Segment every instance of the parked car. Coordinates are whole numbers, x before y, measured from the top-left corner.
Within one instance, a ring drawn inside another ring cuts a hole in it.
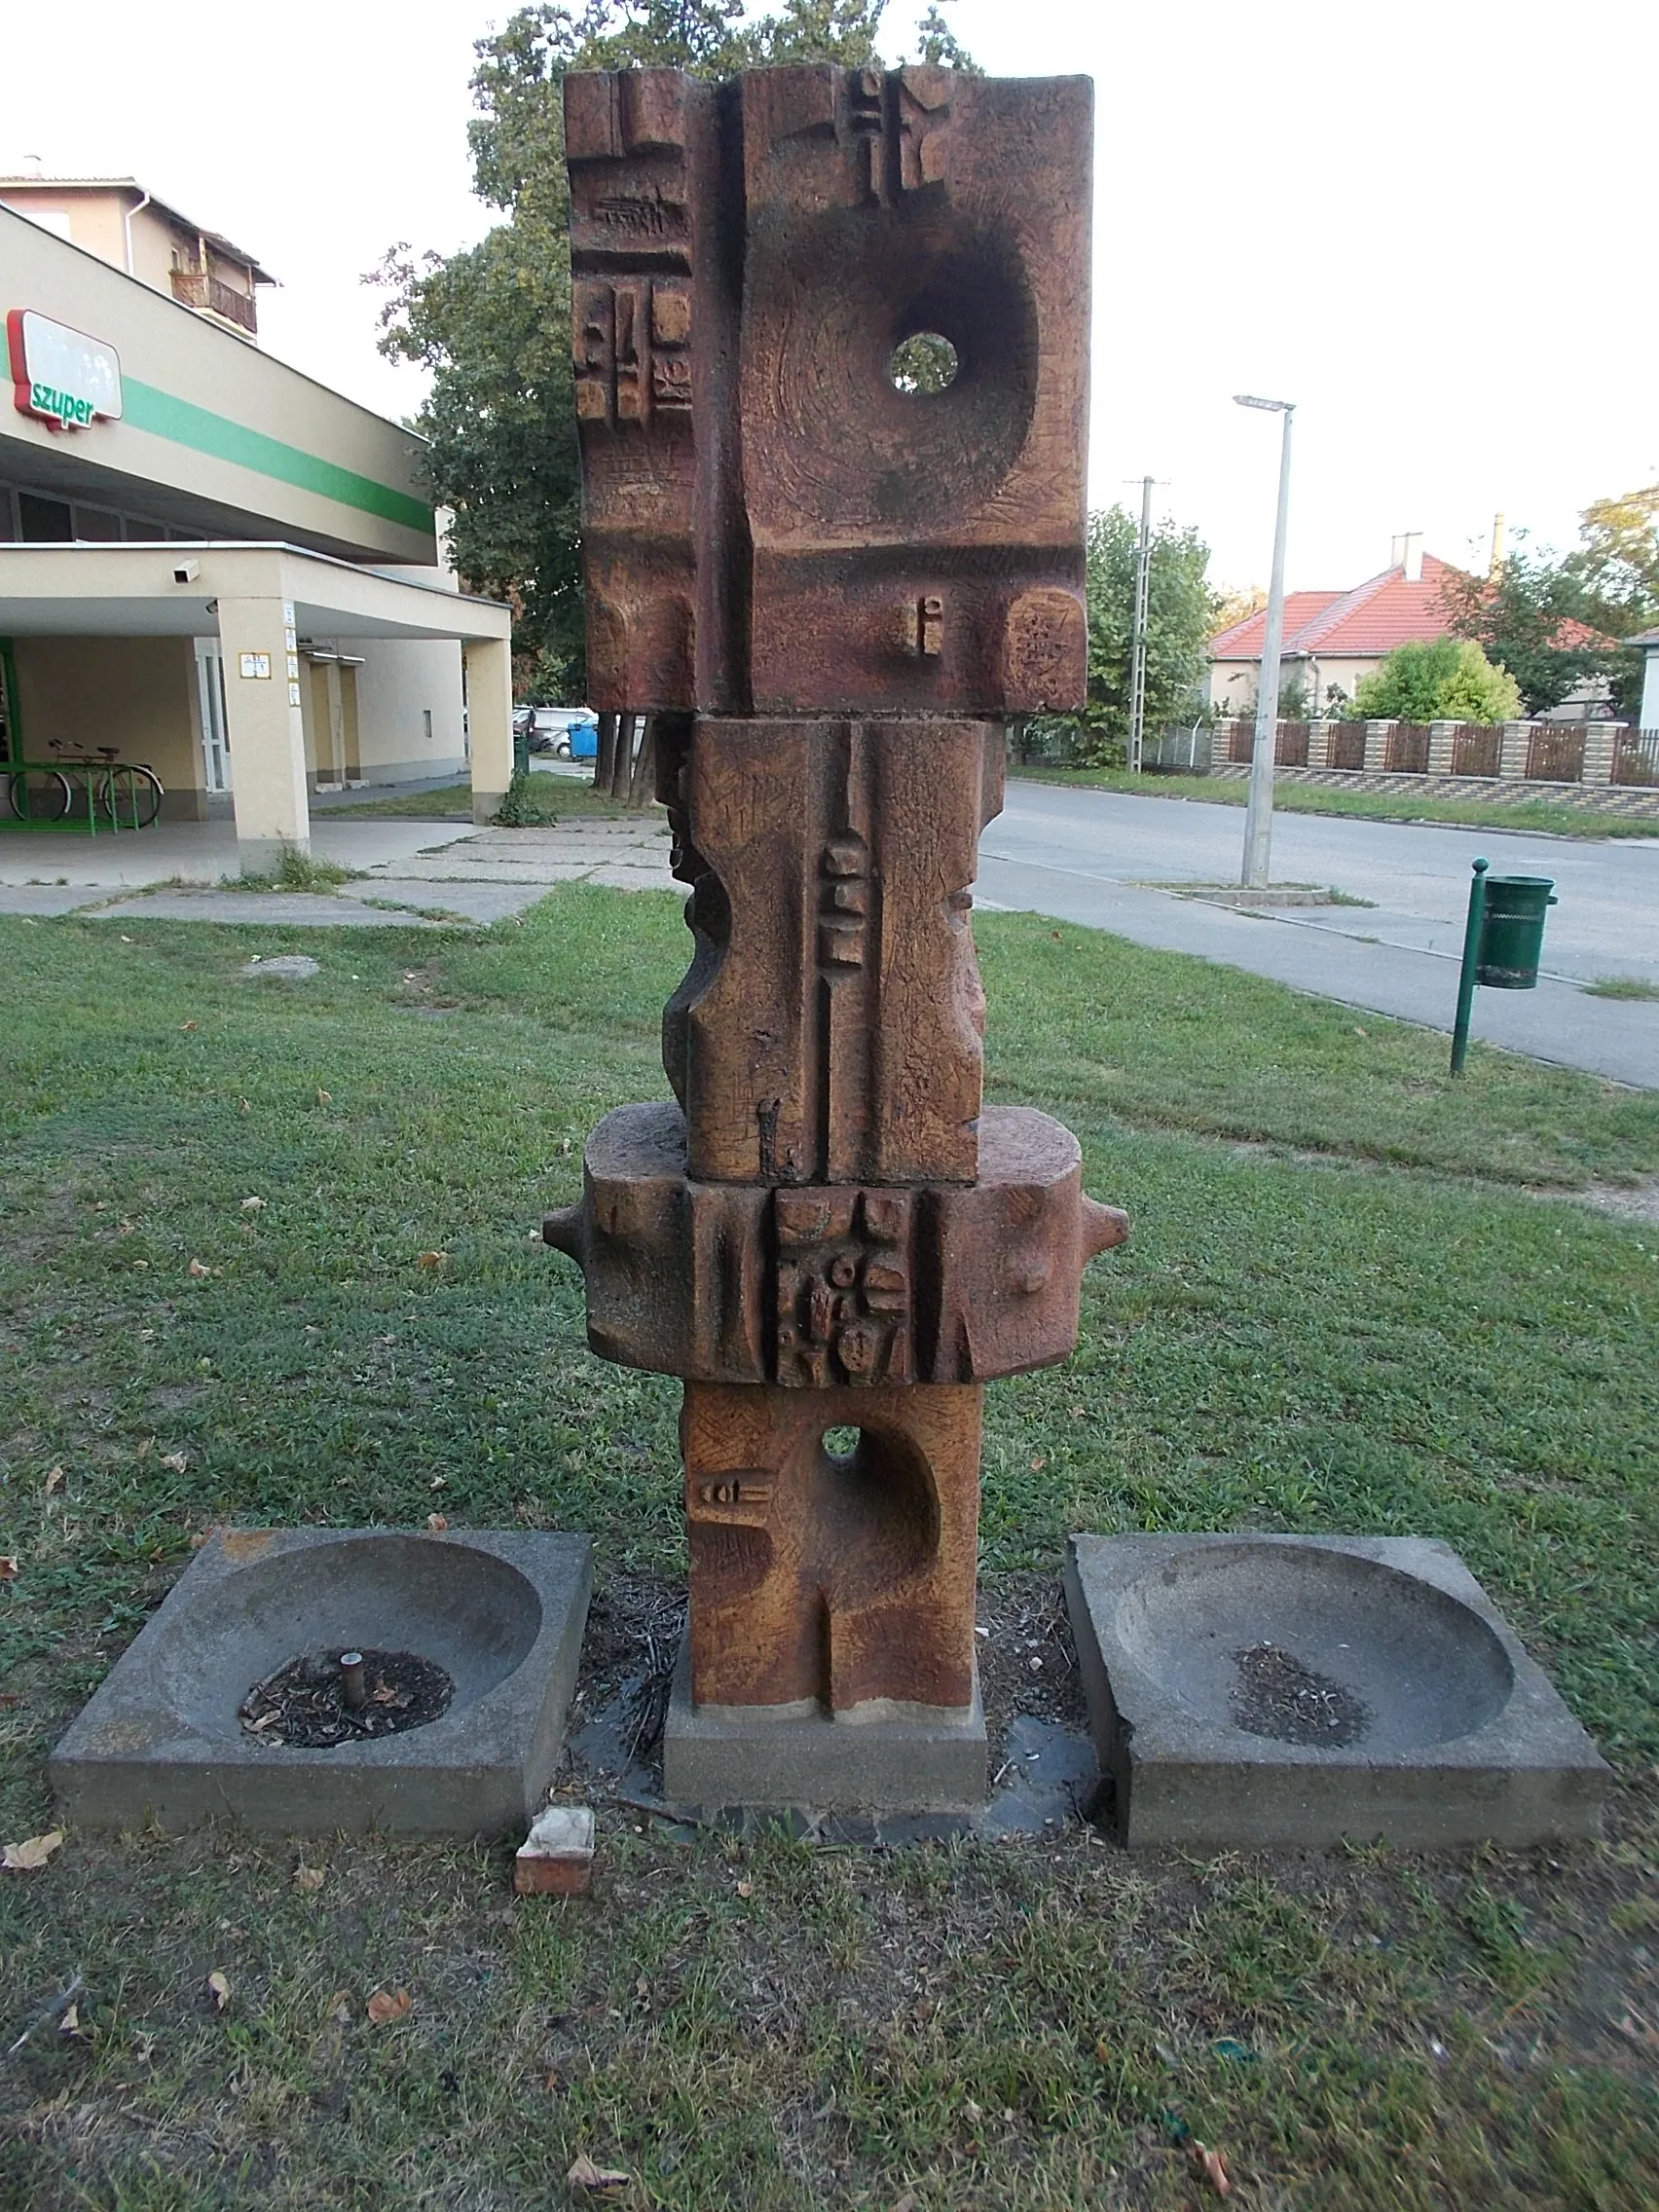
[[[515,737],[527,739],[529,752],[538,755],[551,754],[560,758],[593,758],[597,753],[597,720],[591,709],[524,705],[515,710],[513,726]]]

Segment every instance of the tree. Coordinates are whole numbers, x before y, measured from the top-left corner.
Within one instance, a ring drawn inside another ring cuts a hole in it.
[[[580,550],[580,488],[570,341],[569,201],[562,141],[562,80],[571,70],[667,64],[714,79],[766,63],[818,58],[856,67],[880,60],[874,44],[887,0],[782,0],[758,17],[746,14],[746,0],[583,0],[574,8],[534,0],[477,45],[468,137],[477,195],[507,217],[477,245],[447,258],[395,245],[365,280],[385,290],[380,344],[387,356],[418,362],[431,374],[430,394],[413,424],[427,441],[426,472],[434,500],[455,510],[454,558],[467,584],[512,604],[519,688],[575,700],[586,689]],[[974,66],[934,5],[917,26],[918,59],[970,68]]]
[[[1120,505],[1090,515],[1088,532],[1088,698],[1080,717],[1046,717],[1035,726],[1040,735],[1064,737],[1081,765],[1122,764],[1128,736],[1138,521]],[[1199,693],[1218,602],[1207,581],[1209,550],[1195,529],[1166,521],[1154,528],[1148,584],[1145,722],[1147,728],[1202,713]]]
[[[1355,719],[1396,719],[1421,723],[1444,719],[1489,724],[1515,719],[1520,715],[1520,692],[1514,679],[1502,667],[1494,668],[1479,645],[1472,640],[1448,637],[1433,641],[1409,643],[1391,651],[1356,687],[1351,713]]]
[[[1617,672],[1618,649],[1585,619],[1591,609],[1584,587],[1567,564],[1530,550],[1520,533],[1496,574],[1481,577],[1449,569],[1442,583],[1441,604],[1454,636],[1479,643],[1492,662],[1514,677],[1526,715],[1536,715],[1559,704],[1586,677]]]
[[[1659,483],[1592,503],[1580,514],[1581,544],[1563,565],[1581,586],[1599,625],[1616,637],[1629,636],[1659,621]]]
[[[1265,588],[1251,585],[1219,591],[1216,596],[1212,636],[1233,627],[1265,608],[1269,595]]]

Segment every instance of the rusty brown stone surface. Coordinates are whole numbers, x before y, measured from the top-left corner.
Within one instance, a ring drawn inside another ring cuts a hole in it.
[[[783,1707],[816,1701],[841,1713],[879,1699],[959,1710],[971,1701],[981,1400],[977,1387],[912,1386],[803,1391],[687,1383],[681,1430],[691,1561],[692,1692],[697,1704]],[[850,1453],[832,1449],[839,1428],[858,1431]]]
[[[581,1205],[548,1217],[543,1234],[584,1268],[591,1346],[608,1358],[682,1376],[694,1703],[746,1710],[970,1707],[982,1382],[1064,1358],[1076,1343],[1082,1267],[1128,1234],[1124,1217],[1084,1196],[1077,1140],[1038,1112],[982,1106],[984,1009],[969,920],[979,830],[1002,805],[1003,716],[1082,704],[1090,88],[1085,79],[1008,81],[810,65],[756,72],[720,87],[663,70],[567,79],[576,405],[583,465],[590,696],[607,715],[648,713],[694,950],[663,1015],[663,1060],[679,1104],[620,1108],[589,1139]],[[955,378],[934,393],[894,381],[894,349],[918,332],[949,341]]]
[[[1092,86],[1084,78],[995,80],[916,65],[888,73],[813,64],[757,72],[719,88],[666,70],[569,77],[564,89],[574,289],[573,355],[583,464],[590,700],[606,711],[1022,713],[1081,706],[1088,673],[1083,590]],[[900,342],[924,331],[946,339],[958,357],[954,381],[939,392],[899,389],[889,368]]]
[[[581,1263],[587,1283],[589,1346],[603,1357],[693,1380],[801,1388],[985,1382],[1062,1360],[1075,1347],[1082,1266],[1127,1236],[1127,1218],[1082,1193],[1080,1148],[1069,1130],[1032,1108],[987,1107],[982,1120],[978,1183],[913,1190],[841,1184],[781,1189],[692,1181],[687,1172],[684,1119],[672,1104],[616,1108],[596,1126],[586,1150],[582,1204],[546,1218],[544,1237]]]
[[[664,1014],[664,1061],[689,1124],[689,1172],[699,1180],[778,1183],[971,1181],[976,1173],[984,1008],[968,918],[979,830],[1002,807],[1004,745],[994,724],[942,719],[935,721],[699,720],[659,746],[659,783],[676,833],[675,871],[692,885],[693,965]]]

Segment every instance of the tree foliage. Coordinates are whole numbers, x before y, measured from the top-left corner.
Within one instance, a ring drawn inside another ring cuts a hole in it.
[[[875,42],[887,0],[783,0],[754,16],[742,0],[585,0],[573,7],[534,0],[477,45],[468,137],[477,194],[506,217],[477,245],[447,257],[395,245],[366,279],[387,294],[380,317],[382,351],[426,368],[431,389],[413,425],[428,440],[426,464],[431,496],[456,513],[452,549],[468,585],[512,603],[522,689],[576,700],[585,688],[580,554],[580,489],[570,340],[569,202],[562,140],[562,79],[572,70],[664,64],[715,79],[767,63],[823,59],[854,67],[880,61]],[[915,59],[974,68],[935,5],[917,24]]]
[[[1659,483],[1591,503],[1580,515],[1580,544],[1564,565],[1585,593],[1586,602],[1600,627],[1616,637],[1627,636],[1659,623]]]
[[[1567,564],[1531,550],[1521,533],[1496,574],[1485,577],[1449,570],[1442,585],[1441,602],[1455,636],[1480,644],[1490,660],[1514,677],[1526,715],[1537,715],[1560,704],[1583,678],[1615,672],[1618,658],[1615,647],[1594,641],[1585,589]]]
[[[1513,676],[1491,663],[1480,645],[1469,639],[1448,637],[1433,641],[1407,643],[1385,656],[1357,685],[1351,711],[1355,719],[1396,719],[1421,723],[1444,719],[1489,724],[1519,718],[1522,696]]]
[[[1046,738],[1062,738],[1080,765],[1112,765],[1124,761],[1129,729],[1138,519],[1119,504],[1090,516],[1088,531],[1088,699],[1080,717],[1045,717],[1037,728]],[[1207,580],[1209,549],[1194,528],[1166,520],[1155,527],[1151,543],[1148,594],[1145,729],[1201,715],[1201,686],[1218,601]]]
[[[1216,594],[1213,636],[1245,620],[1266,608],[1269,595],[1265,587],[1251,585],[1220,591]]]

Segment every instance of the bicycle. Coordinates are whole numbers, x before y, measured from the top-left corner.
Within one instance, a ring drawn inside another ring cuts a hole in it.
[[[90,753],[74,751],[67,740],[51,740],[50,746],[59,765],[20,767],[10,779],[9,793],[13,813],[18,820],[49,823],[67,819],[76,795],[67,770],[83,772],[90,805],[117,827],[148,828],[159,815],[166,790],[149,764],[122,762],[118,747],[97,747]]]

